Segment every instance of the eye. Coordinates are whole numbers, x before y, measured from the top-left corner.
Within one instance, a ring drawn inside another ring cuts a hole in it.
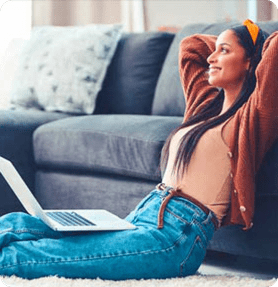
[[[228,49],[224,47],[221,47],[221,51],[223,54],[227,54],[228,53]]]

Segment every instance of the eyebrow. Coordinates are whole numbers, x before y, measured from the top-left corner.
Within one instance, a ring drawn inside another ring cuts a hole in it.
[[[222,43],[218,44],[218,46],[222,46],[220,47],[226,46],[233,47],[229,44],[224,42],[225,43]],[[216,44],[215,46],[215,49],[217,49],[217,46]]]
[[[230,44],[226,43],[222,43],[218,45],[222,46],[226,45],[231,46]]]

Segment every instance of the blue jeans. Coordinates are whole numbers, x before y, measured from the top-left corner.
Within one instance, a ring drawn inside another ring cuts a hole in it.
[[[208,243],[212,237],[215,229],[211,220],[214,215],[212,213],[206,214],[198,207],[186,199],[179,197],[171,198],[166,207],[164,214],[164,225],[162,229],[157,229],[158,219],[158,213],[163,200],[169,193],[167,189],[163,191],[155,189],[144,199],[126,219],[138,227],[133,230],[104,232],[64,233],[54,231],[47,226],[39,219],[23,213],[10,213],[0,218],[0,275],[10,276],[14,275],[29,279],[52,275],[70,278],[98,278],[112,280],[161,278],[166,278],[191,275],[195,273],[203,261]]]

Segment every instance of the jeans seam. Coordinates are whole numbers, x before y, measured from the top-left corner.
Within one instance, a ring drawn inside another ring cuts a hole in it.
[[[25,229],[20,229],[16,230],[12,228],[7,228],[9,229],[2,230],[1,229],[0,234],[2,234],[10,232],[17,234],[26,233],[41,235],[45,235],[46,233],[41,231],[32,229],[28,229],[24,228]]]
[[[2,230],[1,229],[0,234],[8,233],[9,232],[13,232],[14,231],[13,228],[7,228],[9,229]]]
[[[179,220],[183,222],[183,223],[190,224],[189,222],[181,217],[170,210],[166,207],[166,211],[168,211],[168,212]]]
[[[179,239],[174,242],[174,244],[169,247],[158,250],[148,250],[137,252],[132,252],[123,254],[119,254],[100,256],[91,256],[81,257],[69,258],[67,259],[63,258],[51,260],[29,261],[17,262],[19,263],[12,264],[0,265],[0,269],[4,269],[11,268],[17,266],[36,264],[52,264],[67,263],[71,263],[79,261],[86,261],[101,260],[116,257],[114,258],[128,256],[145,255],[159,253],[163,253],[168,252],[174,249],[179,243],[179,242],[183,240],[183,238],[188,237],[184,233],[183,236],[180,236]],[[195,241],[194,244],[195,246]]]
[[[204,251],[206,251],[206,248],[204,244],[203,243],[202,239],[201,239],[199,235],[199,240],[200,244]]]
[[[192,245],[190,250],[186,258],[181,262],[180,267],[180,276],[183,276],[183,267],[186,262],[187,262],[191,255],[198,241],[202,241],[201,240],[199,236],[198,234],[195,239],[193,244]]]
[[[197,220],[193,219],[194,224],[196,224],[199,228],[204,237],[206,241],[207,243],[208,241],[208,236],[205,229],[203,227]]]

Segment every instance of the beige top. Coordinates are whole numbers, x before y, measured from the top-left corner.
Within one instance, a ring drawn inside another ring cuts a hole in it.
[[[226,122],[205,132],[199,141],[193,154],[187,171],[182,176],[179,181],[174,171],[174,162],[181,138],[185,134],[197,125],[196,124],[179,130],[172,138],[169,151],[169,157],[166,169],[163,178],[163,182],[168,186],[181,189],[185,193],[193,197],[205,205],[215,213],[220,223],[225,215],[226,215],[230,204],[230,193],[232,189],[232,179],[230,175],[231,169],[229,148],[223,137],[223,128]],[[227,132],[225,128],[225,133]]]

